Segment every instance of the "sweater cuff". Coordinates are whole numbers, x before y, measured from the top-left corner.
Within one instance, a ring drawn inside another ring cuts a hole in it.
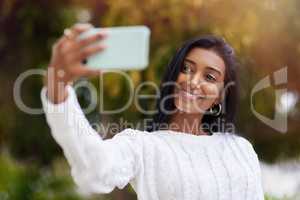
[[[45,113],[63,113],[68,109],[68,105],[72,104],[76,99],[76,94],[74,89],[71,85],[67,85],[66,88],[68,95],[64,101],[56,104],[52,102],[51,102],[47,95],[47,86],[44,86],[41,91],[41,98],[43,106]]]

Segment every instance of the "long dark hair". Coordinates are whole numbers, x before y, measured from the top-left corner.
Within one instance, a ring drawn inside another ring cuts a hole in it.
[[[156,103],[156,106],[158,113],[154,115],[150,125],[147,127],[147,131],[153,131],[160,130],[163,124],[168,124],[171,115],[163,111],[161,108],[168,111],[172,111],[175,109],[174,98],[165,98],[166,96],[170,96],[174,91],[174,85],[163,84],[169,82],[176,82],[185,58],[191,49],[196,47],[214,51],[217,54],[224,60],[225,66],[225,75],[224,86],[230,85],[226,90],[222,99],[222,114],[218,116],[214,116],[205,114],[203,117],[202,122],[211,126],[210,133],[213,132],[233,131],[231,130],[226,130],[227,124],[234,124],[236,118],[237,108],[239,100],[239,85],[237,77],[237,64],[233,48],[223,39],[212,35],[207,35],[186,41],[181,48],[179,48],[169,63],[164,73],[160,86],[160,96]],[[222,127],[219,125],[212,125],[216,123],[222,123]]]

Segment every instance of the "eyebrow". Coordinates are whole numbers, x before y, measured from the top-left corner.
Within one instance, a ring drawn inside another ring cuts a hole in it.
[[[208,68],[216,72],[221,75],[222,74],[221,71],[220,71],[214,67],[210,66],[205,66]],[[198,64],[194,61],[190,59],[186,58],[183,60],[186,61],[194,65],[196,65]]]

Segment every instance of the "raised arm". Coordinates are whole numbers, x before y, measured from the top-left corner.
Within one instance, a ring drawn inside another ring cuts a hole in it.
[[[41,97],[47,121],[53,137],[63,150],[65,156],[71,167],[71,174],[82,192],[87,193],[110,193],[115,187],[122,188],[134,178],[141,165],[139,163],[142,150],[139,136],[134,129],[126,129],[113,137],[112,139],[103,140],[98,134],[90,125],[81,109],[76,97],[75,91],[71,85],[72,81],[81,76],[89,76],[99,74],[99,71],[95,71],[87,69],[81,64],[81,60],[95,52],[100,51],[103,47],[99,46],[87,47],[89,43],[103,38],[103,34],[92,36],[80,42],[74,40],[78,34],[91,27],[88,25],[76,25],[63,37],[54,45],[50,64],[48,68],[48,74],[45,80],[45,85],[41,92]]]
[[[103,140],[98,134],[90,125],[79,106],[74,90],[71,86],[67,86],[68,96],[64,102],[58,104],[54,104],[48,100],[46,95],[47,87],[42,88],[41,97],[47,120],[49,126],[53,137],[63,150],[65,156],[71,167],[71,174],[75,182],[83,193],[109,193],[116,187],[121,189],[134,179],[140,167],[140,162],[142,154],[142,143],[137,131],[130,129],[126,129],[116,135],[111,139]]]

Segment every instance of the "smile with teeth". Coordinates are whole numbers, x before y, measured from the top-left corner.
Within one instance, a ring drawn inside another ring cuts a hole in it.
[[[179,89],[179,95],[187,99],[191,100],[204,99],[205,97],[200,95],[189,93],[191,92],[186,91],[181,89],[180,91]]]

